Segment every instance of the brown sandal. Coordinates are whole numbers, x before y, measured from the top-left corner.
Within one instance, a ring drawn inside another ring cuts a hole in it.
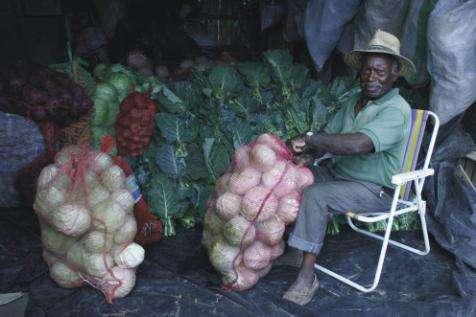
[[[312,285],[309,287],[300,290],[296,290],[291,288],[287,290],[283,296],[284,299],[288,300],[297,304],[303,306],[310,302],[312,299],[319,286],[319,282],[316,275],[314,275],[314,279]]]

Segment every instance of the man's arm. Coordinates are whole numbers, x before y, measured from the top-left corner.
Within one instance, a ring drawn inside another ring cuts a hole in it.
[[[304,137],[305,145],[316,152],[324,154],[329,153],[336,155],[350,155],[368,153],[374,152],[374,148],[372,140],[368,136],[363,133],[358,132],[356,133],[333,134],[319,133]]]
[[[358,132],[356,133],[333,134],[323,133],[317,133],[309,136],[298,137],[290,141],[290,149],[296,154],[311,154],[315,157],[320,157],[326,153],[330,153],[334,155],[349,155],[367,153],[371,153],[375,151],[372,139],[363,133]]]

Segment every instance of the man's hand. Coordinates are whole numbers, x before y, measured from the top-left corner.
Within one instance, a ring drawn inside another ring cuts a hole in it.
[[[303,136],[298,136],[300,137],[296,137],[288,141],[288,145],[289,149],[294,153],[292,154],[299,154],[303,152],[306,144]]]
[[[314,158],[312,154],[306,153],[301,153],[303,154],[296,155],[293,157],[293,161],[296,165],[301,166],[308,166],[313,162]]]

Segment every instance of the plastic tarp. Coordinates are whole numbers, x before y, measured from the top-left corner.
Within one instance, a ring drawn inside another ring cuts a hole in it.
[[[305,308],[281,299],[282,295],[296,277],[298,269],[290,266],[276,266],[250,290],[242,292],[225,292],[219,288],[219,276],[209,262],[200,242],[202,229],[188,230],[178,229],[176,237],[166,239],[147,248],[146,259],[137,272],[136,286],[127,297],[115,300],[113,305],[106,304],[103,294],[91,288],[71,289],[60,288],[48,277],[46,264],[41,259],[41,245],[38,225],[32,211],[25,209],[0,210],[0,293],[8,293],[21,291],[28,292],[29,298],[26,316],[60,316],[71,315],[92,316],[111,315],[146,316],[168,315],[179,316],[311,316],[340,316],[344,315],[361,316],[474,316],[475,297],[471,293],[463,294],[458,289],[458,281],[466,284],[472,281],[470,273],[458,275],[459,280],[455,279],[456,267],[452,256],[431,241],[432,250],[429,255],[422,257],[389,246],[380,285],[375,292],[364,294],[330,277],[319,274],[321,285],[314,299]],[[380,243],[351,231],[343,231],[339,236],[328,236],[319,262],[336,270],[369,282],[375,270]],[[420,234],[415,232],[399,232],[392,236],[413,245],[422,246]]]
[[[430,109],[437,113],[442,123],[445,123],[465,110],[476,101],[476,48],[476,0],[465,1],[455,0],[440,0],[432,12],[428,21],[428,69],[432,78],[432,84],[430,96]]]

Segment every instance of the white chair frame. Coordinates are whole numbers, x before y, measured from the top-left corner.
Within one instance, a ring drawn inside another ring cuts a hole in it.
[[[428,115],[433,119],[433,129],[428,149],[422,169],[420,169],[394,175],[391,182],[396,185],[390,210],[386,212],[375,213],[355,214],[350,212],[346,214],[347,222],[352,229],[369,237],[383,241],[372,285],[367,287],[328,269],[315,263],[315,269],[331,276],[363,292],[371,292],[377,288],[380,279],[388,245],[392,245],[422,256],[430,253],[430,246],[425,216],[426,212],[426,203],[421,196],[425,178],[434,174],[434,170],[429,167],[430,160],[433,152],[437,134],[439,129],[439,120],[435,113],[427,111]],[[418,212],[420,217],[425,248],[423,251],[397,241],[390,239],[392,228],[394,218],[410,212]],[[355,225],[352,219],[367,223],[372,223],[384,220],[388,222],[383,236],[370,232]],[[413,182],[415,195],[412,201],[400,199],[401,187],[409,182]]]

